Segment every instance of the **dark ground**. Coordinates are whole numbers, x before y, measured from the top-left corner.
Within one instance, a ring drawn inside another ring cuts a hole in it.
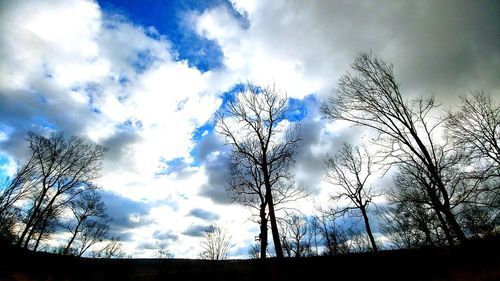
[[[274,259],[261,260],[237,260],[215,261],[176,259],[115,259],[105,260],[81,258],[44,253],[38,253],[20,250],[5,244],[0,245],[0,280],[204,280],[234,280],[238,281],[251,280],[255,281],[270,280],[439,280],[500,280],[500,238],[470,242],[459,247],[451,248],[408,250],[396,250],[325,257],[316,257],[278,260]]]

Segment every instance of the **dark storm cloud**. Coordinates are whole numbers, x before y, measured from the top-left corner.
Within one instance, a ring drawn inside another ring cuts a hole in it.
[[[193,216],[200,219],[210,221],[219,219],[220,216],[216,213],[206,210],[199,208],[194,208],[189,212],[188,216]]]
[[[118,231],[124,231],[148,225],[154,222],[152,220],[149,216],[150,207],[146,203],[139,201],[135,201],[112,192],[104,191],[101,193],[102,199],[106,206],[108,215],[112,220],[110,223],[111,229]]]
[[[118,237],[120,241],[125,242],[131,242],[135,241],[135,237],[133,232],[129,231],[123,231],[119,229],[115,229],[111,228],[109,233],[111,237]]]
[[[130,153],[134,150],[130,146],[141,140],[139,133],[132,128],[117,130],[114,134],[102,141],[102,145],[106,147],[105,160],[105,170],[112,170],[127,169],[131,161],[126,159],[131,157]]]
[[[140,250],[159,250],[167,248],[169,245],[169,243],[164,241],[158,241],[154,242],[143,242],[138,244],[137,249]]]
[[[300,133],[302,138],[300,150],[297,153],[295,169],[296,171],[295,175],[298,184],[306,188],[315,195],[319,192],[319,183],[321,182],[326,169],[325,161],[328,155],[333,155],[344,142],[354,143],[358,142],[362,134],[361,128],[353,128],[349,127],[335,132],[327,132],[325,127],[329,120],[315,118],[319,115],[318,110],[320,106],[316,103],[312,103],[308,105],[308,115],[300,123]]]
[[[138,249],[143,250],[159,250],[160,248],[158,244],[159,243],[147,242],[141,242],[143,243],[139,243],[139,245],[137,247]]]
[[[228,177],[228,151],[229,147],[224,146],[220,140],[213,131],[212,131],[201,138],[194,148],[192,152],[196,162],[205,165],[205,171],[208,177],[207,183],[203,184],[201,188],[200,195],[209,198],[216,203],[227,204],[231,203],[225,188]]]
[[[200,195],[209,198],[213,201],[217,203],[224,204],[230,204],[231,201],[226,190],[226,184],[228,180],[228,154],[221,154],[209,161],[205,162],[205,170],[208,177],[207,183],[203,184],[201,187]]]
[[[4,89],[0,94],[0,131],[7,133],[8,139],[2,145],[1,150],[6,152],[17,160],[23,160],[26,156],[26,146],[24,140],[30,130],[41,135],[48,136],[50,132],[56,129],[59,131],[64,132],[66,136],[80,136],[85,127],[93,123],[96,119],[95,113],[87,111],[86,106],[82,106],[64,101],[61,96],[63,95],[63,89],[51,84],[51,80],[50,81],[34,82],[32,86],[35,90],[28,91]],[[67,107],[71,107],[70,111]]]
[[[195,224],[197,225],[192,225],[187,228],[182,234],[189,236],[196,237],[201,237],[204,235],[205,231],[209,225],[201,225]]]
[[[153,237],[159,240],[177,241],[178,239],[178,235],[175,234],[170,231],[166,231],[162,232],[160,231],[156,231],[153,233]]]
[[[318,93],[323,97],[330,94],[340,76],[348,70],[353,58],[363,51],[370,51],[390,63],[394,64],[396,74],[406,94],[434,94],[438,96],[455,96],[465,93],[470,89],[483,88],[488,91],[500,91],[500,78],[498,72],[500,62],[500,1],[425,1],[292,1],[274,2],[259,10],[252,18],[251,30],[254,37],[272,50],[279,50],[279,55],[294,58],[303,62],[304,74],[306,78],[322,77],[325,82],[324,88]],[[277,22],[276,18],[287,19],[285,27],[282,21]]]
[[[222,142],[219,139],[212,131],[201,138],[199,142],[196,143],[196,145],[193,150],[194,157],[195,157],[197,161],[202,161],[202,162],[206,161],[208,156],[212,153],[217,151],[222,150],[223,146]]]

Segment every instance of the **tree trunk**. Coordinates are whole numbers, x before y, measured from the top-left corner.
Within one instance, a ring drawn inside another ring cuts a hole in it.
[[[363,205],[363,207],[361,209],[360,207],[364,221],[367,234],[368,234],[373,251],[376,252],[378,251],[378,247],[377,246],[370,227],[369,221],[366,210]]]
[[[437,189],[442,193],[444,200],[446,200],[446,204],[442,204],[440,200],[438,199],[441,211],[442,211],[449,225],[452,229],[455,235],[461,243],[468,241],[465,235],[452,212],[450,210],[448,193],[440,175],[439,174],[435,164],[429,152],[414,130],[409,131],[417,143],[427,163],[425,163],[427,169],[431,176],[431,181],[436,184]]]
[[[29,241],[31,239],[32,231],[36,223],[37,218],[39,214],[41,205],[46,192],[45,188],[41,195],[39,200],[36,204],[33,210],[33,211],[25,225],[25,227],[17,243],[17,246],[21,247],[26,248],[28,243],[23,240],[26,240],[25,239]],[[28,235],[28,238],[26,238],[26,235]],[[23,241],[24,245],[22,247]],[[29,236],[28,234],[29,231]]]
[[[280,239],[279,234],[276,218],[275,216],[274,205],[272,197],[270,187],[269,190],[265,192],[267,193],[266,196],[267,198],[268,196],[269,217],[270,218],[273,241],[275,247],[276,257],[278,258],[282,258],[284,257]]]
[[[32,237],[35,233],[37,225],[40,223],[41,218],[38,215],[32,222],[31,228],[26,228],[27,233],[28,232],[24,239],[24,244],[22,247],[26,249],[27,249],[29,245],[29,241],[31,241]]]
[[[47,226],[48,218],[45,218],[43,222],[43,224],[37,239],[35,245],[33,249],[33,251],[36,251],[38,247],[42,237],[45,232],[45,230]]]
[[[444,219],[440,210],[435,210],[436,212],[436,214],[444,232],[449,245],[452,246],[454,245],[454,241],[447,223],[445,219]]]
[[[453,232],[460,242],[463,243],[467,241],[467,239],[465,235],[460,226],[456,220],[455,216],[454,216],[449,208],[444,208],[442,212],[445,216],[446,220],[451,227]]]
[[[267,165],[266,154],[264,153],[262,169],[265,187],[266,189],[266,193],[265,197],[269,208],[269,217],[271,224],[271,228],[276,255],[277,258],[284,258],[283,252],[280,239],[278,227],[275,214],[273,197],[272,194],[272,187],[270,182],[270,178]],[[263,151],[266,152],[265,148]]]
[[[260,259],[265,259],[266,257],[268,240],[267,225],[267,219],[265,210],[266,206],[266,203],[264,203],[260,205],[260,233],[259,237],[260,241]]]
[[[75,226],[75,231],[71,234],[73,234],[67,245],[64,250],[62,254],[65,255],[67,255],[69,250],[77,235],[79,231],[79,228],[83,220],[79,220],[79,221],[76,227]]]

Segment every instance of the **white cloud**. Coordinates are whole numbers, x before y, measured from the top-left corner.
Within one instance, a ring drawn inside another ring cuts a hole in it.
[[[161,161],[182,157],[188,163],[192,161],[190,151],[194,145],[191,135],[195,128],[207,122],[220,104],[219,92],[231,83],[225,77],[209,72],[202,73],[183,61],[176,61],[170,50],[170,43],[153,29],[146,29],[134,25],[119,17],[103,15],[96,3],[87,1],[27,1],[3,5],[1,17],[1,49],[0,87],[7,110],[2,113],[1,132],[4,145],[3,152],[17,159],[22,158],[19,152],[25,150],[22,139],[27,131],[35,129],[42,133],[53,128],[62,129],[68,134],[83,135],[112,146],[110,155],[106,157],[101,185],[107,190],[115,192],[130,199],[159,205],[151,209],[150,216],[156,222],[152,225],[130,229],[131,236],[140,240],[126,243],[129,250],[134,251],[141,240],[149,240],[155,231],[169,229],[178,234],[197,218],[184,217],[194,205],[218,213],[232,207],[230,214],[243,213],[239,206],[226,206],[219,210],[207,199],[199,198],[200,188],[207,180],[203,167],[191,169],[189,178],[160,174]],[[177,256],[196,256],[195,242],[184,237],[171,250]],[[43,130],[33,128],[40,116],[51,125]],[[220,222],[231,224],[236,218],[241,222],[242,215],[226,215]],[[183,253],[182,246],[190,250]],[[151,251],[142,255],[151,255]]]
[[[396,74],[407,94],[433,94],[453,98],[475,88],[484,88],[489,91],[500,91],[498,79],[491,75],[499,68],[498,41],[500,34],[493,26],[499,22],[494,13],[499,10],[493,3],[482,3],[472,6],[459,2],[448,5],[444,3],[423,1],[416,3],[385,1],[375,3],[371,1],[271,1],[231,1],[238,11],[246,11],[250,23],[248,29],[243,29],[224,7],[219,7],[205,12],[192,21],[197,23],[195,28],[201,35],[218,41],[223,51],[226,66],[233,76],[262,83],[275,81],[279,87],[288,91],[291,96],[298,97],[316,92],[322,99],[334,88],[340,75],[346,72],[353,58],[361,51],[371,51],[394,65]]]

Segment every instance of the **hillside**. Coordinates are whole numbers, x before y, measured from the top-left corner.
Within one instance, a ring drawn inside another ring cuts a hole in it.
[[[500,241],[497,239],[472,242],[466,245],[454,248],[382,251],[377,253],[366,253],[343,255],[328,257],[315,257],[283,260],[269,259],[264,261],[256,260],[235,260],[215,261],[180,259],[127,259],[105,260],[82,258],[24,251],[5,245],[1,248],[0,280],[239,280],[299,280],[324,279],[324,275],[330,280],[496,280],[500,280]]]

